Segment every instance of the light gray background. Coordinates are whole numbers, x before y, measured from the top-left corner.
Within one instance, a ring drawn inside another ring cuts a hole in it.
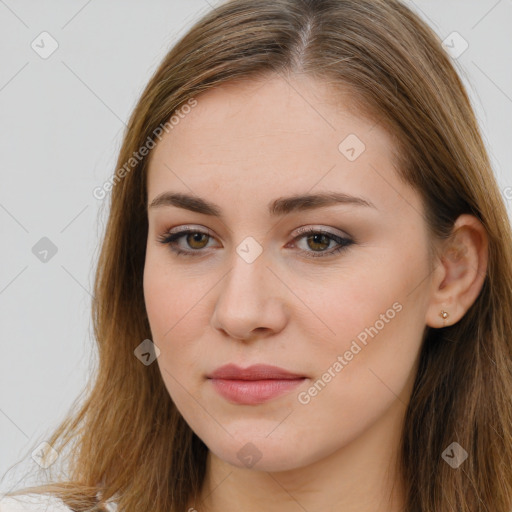
[[[0,0],[0,147],[1,161],[0,222],[2,233],[0,277],[1,350],[0,367],[0,472],[2,493],[16,483],[8,469],[24,456],[27,469],[34,465],[28,448],[40,443],[64,415],[83,386],[94,359],[90,307],[93,272],[106,216],[106,201],[93,198],[92,190],[106,181],[114,171],[124,125],[145,84],[171,45],[200,15],[219,2],[211,0],[153,0],[146,2],[119,0],[50,0],[43,2],[23,0]],[[511,218],[512,206],[512,31],[512,0],[434,1],[407,2],[429,23],[443,40],[456,30],[470,46],[455,62],[468,88]],[[58,43],[58,49],[44,60],[30,46],[46,30]],[[36,258],[31,249],[43,237],[48,237],[59,250],[46,264]]]

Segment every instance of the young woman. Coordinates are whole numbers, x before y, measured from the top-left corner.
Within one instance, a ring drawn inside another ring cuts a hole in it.
[[[58,510],[176,511],[251,511],[510,512],[512,505],[512,240],[510,224],[466,91],[435,33],[403,4],[393,0],[230,0],[199,20],[168,54],[146,88],[130,120],[112,182],[95,193],[111,193],[110,215],[97,269],[93,310],[100,364],[88,394],[47,442],[65,463],[63,473],[40,488],[20,489],[4,500],[1,511],[10,511],[20,494],[50,494]]]

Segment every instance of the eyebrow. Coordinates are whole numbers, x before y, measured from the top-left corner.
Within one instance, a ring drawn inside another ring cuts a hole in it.
[[[268,212],[273,217],[285,215],[297,211],[310,210],[330,206],[337,204],[348,204],[373,208],[377,209],[375,205],[370,201],[361,197],[352,196],[347,194],[336,192],[321,193],[289,196],[276,199],[268,204]],[[222,211],[220,207],[197,196],[182,193],[164,192],[154,198],[148,208],[157,208],[165,206],[172,206],[211,216],[222,218]]]

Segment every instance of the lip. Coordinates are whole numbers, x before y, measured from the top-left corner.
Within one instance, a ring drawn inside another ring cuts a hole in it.
[[[304,378],[306,376],[293,373],[276,366],[261,364],[252,365],[246,368],[241,368],[234,364],[228,364],[220,367],[207,376],[208,378],[215,379],[242,380],[252,381],[253,380],[262,380],[273,379],[286,380]]]
[[[217,369],[207,376],[214,388],[219,394],[232,403],[248,405],[254,405],[262,403],[277,397],[290,391],[302,383],[306,377],[275,366],[259,364],[245,368],[241,368],[233,364],[228,364]]]

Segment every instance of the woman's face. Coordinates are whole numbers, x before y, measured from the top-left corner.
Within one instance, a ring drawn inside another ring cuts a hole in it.
[[[191,428],[217,457],[232,465],[272,471],[298,468],[320,460],[363,438],[369,431],[379,432],[381,444],[396,438],[415,375],[429,301],[428,235],[419,194],[399,180],[393,167],[391,139],[379,126],[349,113],[344,107],[333,107],[333,93],[321,83],[307,79],[271,79],[226,85],[198,96],[197,103],[152,150],[148,178],[149,229],[144,275],[144,294],[153,340],[161,352],[156,360],[170,396]],[[291,380],[271,374],[252,374],[253,381],[209,378],[216,369],[230,363],[242,368],[257,364],[277,366],[299,377]],[[187,229],[192,230],[166,243],[161,241]],[[181,200],[166,198],[162,194],[181,194]],[[324,199],[336,193],[338,201]]]

